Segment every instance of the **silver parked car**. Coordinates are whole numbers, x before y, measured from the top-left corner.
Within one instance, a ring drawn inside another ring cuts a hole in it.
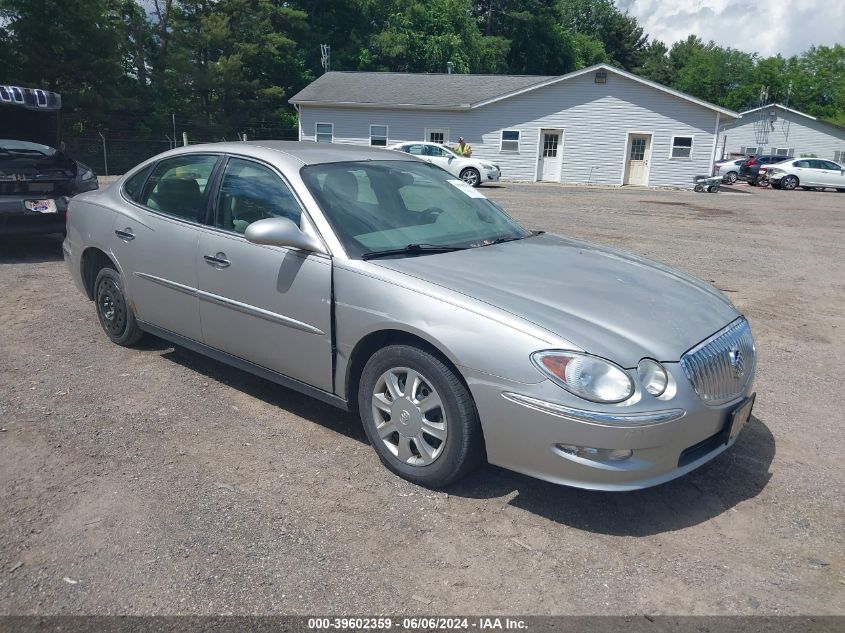
[[[459,479],[482,460],[552,482],[591,489],[626,490],[656,485],[693,470],[731,446],[752,412],[755,348],[748,322],[718,290],[686,274],[630,254],[573,239],[528,231],[475,189],[440,168],[405,154],[363,147],[272,141],[191,146],[167,152],[140,165],[107,189],[80,195],[71,200],[64,254],[75,283],[94,304],[102,327],[115,344],[131,345],[148,332],[343,408],[359,412],[369,439],[384,464],[400,476],[425,486],[442,486]]]

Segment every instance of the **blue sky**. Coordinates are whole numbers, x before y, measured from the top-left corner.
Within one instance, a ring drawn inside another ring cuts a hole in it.
[[[812,44],[820,45],[845,44],[845,0],[617,0],[617,6],[635,16],[652,39],[664,40],[668,45],[693,33],[706,41],[713,40],[718,44],[750,52],[758,52],[766,56],[778,54],[789,56],[802,52]]]

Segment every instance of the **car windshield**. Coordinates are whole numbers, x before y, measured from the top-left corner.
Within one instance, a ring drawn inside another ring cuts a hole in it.
[[[312,165],[302,168],[302,177],[349,254],[353,257],[415,245],[431,247],[470,248],[527,237],[532,234],[481,193],[438,167],[418,161],[364,161]]]
[[[48,156],[52,155],[56,153],[55,149],[45,145],[24,141],[9,139],[0,139],[0,152],[19,154],[38,154]]]

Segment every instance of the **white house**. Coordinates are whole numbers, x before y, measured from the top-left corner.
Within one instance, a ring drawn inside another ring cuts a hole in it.
[[[779,104],[771,104],[743,112],[741,119],[730,122],[722,126],[719,142],[719,155],[727,157],[732,155],[773,154],[787,156],[811,156],[845,163],[845,129],[823,122],[812,116]]]
[[[616,185],[689,186],[695,175],[710,174],[717,150],[716,137],[721,126],[738,118],[739,114],[610,66],[601,64],[562,76],[525,76],[348,72],[328,72],[290,99],[299,111],[299,139],[381,146],[406,141],[426,140],[454,144],[461,135],[473,148],[473,155],[499,164],[504,179]]]

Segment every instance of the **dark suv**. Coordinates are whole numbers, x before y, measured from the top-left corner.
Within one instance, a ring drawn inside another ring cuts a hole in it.
[[[97,177],[90,168],[68,156],[64,151],[61,139],[61,96],[55,93],[41,90],[0,85],[0,235],[42,234],[64,232],[68,200],[76,194],[98,188]]]
[[[746,181],[753,186],[757,185],[760,177],[759,172],[761,166],[766,166],[784,161],[789,160],[790,156],[776,155],[759,155],[757,156],[752,156],[747,159],[740,165],[738,173],[738,180]]]

